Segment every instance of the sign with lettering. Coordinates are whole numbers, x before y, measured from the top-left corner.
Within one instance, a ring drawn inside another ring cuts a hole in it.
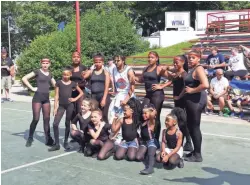
[[[166,28],[171,28],[186,27],[190,27],[190,12],[165,12],[165,22]]]

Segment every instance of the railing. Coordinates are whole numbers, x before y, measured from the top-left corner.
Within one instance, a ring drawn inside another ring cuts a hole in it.
[[[240,33],[250,33],[250,9],[244,9],[246,10],[229,11],[213,13],[208,13],[207,16],[207,28],[206,33],[211,35],[216,34],[221,34]]]

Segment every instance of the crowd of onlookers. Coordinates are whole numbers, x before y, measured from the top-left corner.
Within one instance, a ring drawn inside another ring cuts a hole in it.
[[[250,80],[248,75],[250,63],[249,64],[250,53],[250,49],[244,46],[240,45],[241,53],[239,52],[238,48],[231,48],[231,55],[227,57],[218,52],[217,47],[210,47],[211,54],[207,58],[203,66],[206,70],[210,83],[210,87],[207,92],[207,101],[206,114],[214,114],[214,107],[213,103],[217,102],[219,105],[219,116],[225,116],[238,117],[242,119],[244,115],[242,106],[246,105],[250,105],[250,85],[248,89],[232,88],[229,83],[233,80],[239,80],[237,81]],[[238,107],[239,111],[235,112],[235,107]]]

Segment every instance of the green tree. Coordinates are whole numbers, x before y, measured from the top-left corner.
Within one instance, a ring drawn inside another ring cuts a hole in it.
[[[131,22],[131,20],[118,10],[114,4],[109,2],[99,4],[96,9],[87,11],[81,18],[81,53],[83,57],[82,61],[84,64],[89,66],[92,62],[92,54],[99,52],[103,53],[106,58],[118,54],[127,56],[139,52],[148,51],[149,43],[142,40],[140,38],[136,33],[135,27]],[[56,79],[61,77],[62,68],[71,65],[71,55],[74,50],[75,52],[76,42],[75,22],[73,21],[68,24],[63,32],[56,31],[52,33],[37,37],[24,51],[18,59],[19,73],[20,77],[21,77],[33,70],[39,68],[39,60],[45,56],[50,58],[52,62],[51,70]]]

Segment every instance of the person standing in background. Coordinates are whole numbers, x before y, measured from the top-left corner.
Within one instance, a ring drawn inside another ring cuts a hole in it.
[[[1,51],[1,93],[3,96],[3,90],[5,90],[6,100],[11,102],[14,100],[10,99],[10,91],[12,84],[12,80],[11,80],[14,75],[14,64],[11,59],[12,58],[7,57],[7,53],[6,49],[3,48]],[[1,100],[2,104],[4,102],[3,97]]]

